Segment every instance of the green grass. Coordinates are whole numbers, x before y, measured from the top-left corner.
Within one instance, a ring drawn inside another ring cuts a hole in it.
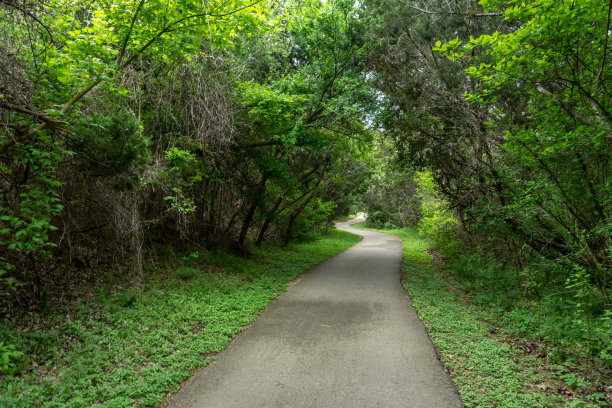
[[[604,401],[599,405],[589,399],[596,401],[603,397],[601,393],[594,392],[590,395],[577,395],[571,391],[582,384],[571,384],[573,378],[566,378],[569,372],[563,367],[546,366],[545,361],[523,352],[510,344],[499,332],[504,316],[494,316],[480,306],[467,301],[462,290],[451,283],[441,267],[437,266],[431,256],[427,254],[427,241],[414,231],[406,229],[380,230],[402,237],[404,257],[402,265],[404,287],[410,293],[414,307],[425,326],[457,388],[466,407],[515,408],[550,407],[591,407],[606,406]],[[566,396],[560,395],[557,391],[559,386],[567,386]],[[482,321],[483,314],[494,320]],[[361,223],[357,228],[365,228]]]
[[[0,326],[0,345],[12,344],[24,354],[10,373],[0,376],[0,407],[140,407],[157,405],[196,369],[208,364],[216,353],[224,349],[238,332],[255,319],[271,300],[287,289],[286,285],[313,266],[356,243],[360,237],[342,231],[332,230],[328,236],[311,243],[293,245],[286,249],[270,248],[256,250],[255,259],[237,258],[222,251],[210,254],[192,253],[181,258],[183,264],[167,270],[150,267],[140,287],[113,293],[107,288],[102,288],[99,294],[81,302],[71,315],[48,315],[37,330],[21,330],[12,325]]]
[[[346,216],[344,216],[336,217],[335,220],[337,222],[342,222],[351,220],[359,217],[363,215],[365,213],[361,212],[357,212],[356,214],[350,214]]]

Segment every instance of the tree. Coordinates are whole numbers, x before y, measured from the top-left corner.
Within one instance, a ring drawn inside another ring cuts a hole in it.
[[[263,15],[264,3],[200,3],[180,2],[171,4],[150,0],[135,2],[82,2],[56,3],[3,1],[0,7],[2,39],[0,44],[2,85],[0,89],[0,168],[2,172],[0,199],[4,269],[21,266],[11,274],[30,282],[29,272],[38,280],[40,265],[53,253],[65,252],[68,263],[91,264],[83,249],[75,245],[97,247],[85,238],[97,234],[105,243],[121,241],[119,255],[129,248],[140,266],[142,257],[143,223],[138,213],[141,196],[134,193],[151,155],[152,136],[147,126],[140,82],[125,79],[149,76],[158,69],[180,64],[203,52],[230,46],[238,33],[248,34],[268,26]],[[130,235],[112,239],[105,235],[113,230]],[[95,223],[94,213],[115,222]],[[134,243],[127,249],[126,242]]]
[[[131,257],[132,270],[140,272],[150,247],[171,241],[244,250],[250,237],[260,244],[266,239],[286,241],[315,228],[331,215],[344,178],[333,172],[363,166],[356,158],[370,137],[364,119],[372,99],[369,87],[363,83],[363,24],[357,6],[351,2],[290,1],[281,3],[247,2],[162,2],[151,0],[105,2],[19,3],[5,0],[3,6],[1,54],[0,75],[20,79],[1,83],[0,118],[4,127],[0,136],[2,232],[0,236],[7,267],[18,266],[11,275],[29,283],[33,270],[46,270],[45,281],[36,286],[54,285],[52,275],[65,277],[82,268],[95,269],[108,262],[122,264]]]
[[[285,243],[289,241],[296,221],[321,193],[319,187],[332,181],[333,175],[330,171],[341,156],[368,139],[368,132],[364,125],[364,118],[371,95],[369,89],[362,81],[362,54],[365,43],[359,33],[361,29],[356,10],[352,4],[340,2],[326,3],[313,1],[291,3],[287,5],[304,9],[285,15],[284,38],[291,38],[291,45],[284,57],[289,63],[276,77],[272,76],[263,84],[252,82],[243,84],[242,96],[250,123],[249,137],[237,147],[260,173],[251,183],[248,205],[238,244],[242,245],[257,209],[262,217],[256,242],[261,243],[273,222],[284,230],[281,234]]]
[[[600,291],[608,309],[612,308],[609,291],[612,266],[610,255],[610,161],[612,132],[610,117],[612,96],[607,85],[612,78],[609,68],[608,42],[610,22],[610,5],[588,0],[569,3],[541,0],[527,5],[517,2],[481,2],[492,11],[502,13],[516,28],[507,34],[495,33],[483,35],[463,42],[457,40],[438,45],[436,49],[454,59],[467,59],[471,65],[466,70],[476,86],[466,92],[467,99],[496,113],[491,119],[491,126],[504,136],[502,181],[513,194],[513,201],[503,207],[502,216],[513,217],[519,228],[553,244],[554,250],[547,255],[584,267]]]

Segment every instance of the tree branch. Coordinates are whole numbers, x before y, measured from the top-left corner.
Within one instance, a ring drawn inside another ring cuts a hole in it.
[[[69,123],[64,121],[60,121],[55,119],[50,118],[43,113],[34,111],[23,107],[4,102],[0,102],[0,108],[1,108],[18,112],[33,116],[42,121],[50,123],[52,125],[58,124],[69,125]]]
[[[600,68],[597,76],[594,82],[596,84],[599,80],[604,69],[605,65],[606,56],[609,34],[610,26],[610,22],[612,6],[612,0],[610,0],[608,8],[607,23],[604,47],[602,59]]]
[[[583,124],[589,126],[594,126],[595,128],[596,124],[588,118],[574,111],[570,104],[562,101],[558,100],[552,92],[544,88],[540,83],[536,83],[536,90],[547,97],[569,114],[573,118]]]
[[[127,44],[131,35],[133,28],[133,27],[141,8],[146,0],[140,0],[140,1],[131,21],[130,26],[127,32],[122,46],[119,54],[117,58],[117,63],[120,65],[126,50]]]
[[[43,113],[34,111],[27,108],[7,103],[1,102],[0,107],[4,109],[22,113],[32,116],[43,122],[43,123],[34,129],[43,128],[49,128],[59,130],[68,133],[72,132],[59,125],[69,125],[68,122],[58,120],[50,118]],[[16,143],[26,140],[32,136],[32,130],[11,138],[0,145],[0,153],[4,151],[7,148]]]
[[[203,13],[190,15],[177,20],[171,23],[162,29],[157,33],[144,45],[137,51],[126,61],[120,64],[120,69],[124,69],[128,65],[139,55],[155,42],[159,38],[166,33],[174,30],[173,27],[185,21],[195,18],[207,16],[216,18],[228,16],[251,7],[263,1],[264,0],[257,0],[244,6],[226,13],[215,14]],[[13,138],[0,145],[0,154],[15,143],[25,140],[40,131],[48,127],[51,122],[44,122],[33,129],[17,138]],[[99,78],[83,89],[64,105],[61,113],[65,114],[73,105],[81,99],[99,84],[103,80]],[[136,14],[132,20],[131,28],[132,27],[136,17]],[[145,1],[146,0],[141,0],[141,4]]]
[[[438,14],[457,15],[461,15],[473,17],[488,17],[503,16],[505,13],[498,12],[478,13],[477,11],[468,9],[465,13],[447,12],[435,12],[420,8],[416,6],[407,3],[403,1],[401,1],[402,4],[426,14],[434,15]]]
[[[0,0],[0,2],[17,10],[29,17],[37,23],[42,27],[43,27],[48,34],[52,43],[54,41],[53,35],[49,27],[46,25],[38,18],[32,13],[28,11],[14,3],[10,1],[4,0]]]

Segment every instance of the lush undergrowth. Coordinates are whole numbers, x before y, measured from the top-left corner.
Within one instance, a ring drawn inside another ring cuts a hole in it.
[[[608,370],[612,370],[612,320],[609,312],[606,312],[603,299],[599,291],[582,276],[577,280],[575,274],[551,263],[527,267],[520,271],[499,265],[492,264],[485,257],[476,255],[468,256],[452,256],[447,268],[452,274],[453,281],[461,285],[472,302],[483,309],[482,319],[490,320],[502,315],[506,334],[514,336],[541,340],[546,349],[537,350],[556,363],[571,364],[577,355],[588,359],[594,369],[604,369],[607,362]]]
[[[14,322],[0,327],[0,346],[23,354],[12,355],[10,371],[0,377],[0,407],[107,407],[150,406],[163,402],[166,393],[177,389],[179,383],[190,376],[190,372],[209,363],[213,355],[226,347],[235,335],[256,318],[272,299],[285,290],[288,283],[316,264],[356,243],[359,237],[342,231],[332,230],[329,235],[310,243],[296,244],[284,249],[268,248],[258,250],[251,259],[237,258],[224,252],[210,253],[195,252],[179,257],[170,257],[162,267],[149,267],[138,288],[116,292],[111,282],[94,297],[80,302],[71,314],[47,315],[40,328],[24,328]]]
[[[399,236],[403,239],[404,258],[403,263],[403,284],[412,297],[414,307],[427,328],[429,335],[439,351],[443,362],[454,381],[466,407],[517,408],[548,407],[590,407],[609,406],[610,400],[606,400],[606,368],[589,358],[581,359],[572,355],[572,348],[565,348],[534,340],[535,334],[544,329],[537,325],[537,312],[532,313],[531,328],[524,328],[523,337],[518,337],[509,315],[520,310],[501,309],[493,303],[478,302],[488,291],[478,289],[464,275],[464,285],[448,270],[449,266],[436,261],[427,251],[428,242],[415,231],[406,229],[384,230]],[[565,357],[561,360],[557,358],[561,355]]]

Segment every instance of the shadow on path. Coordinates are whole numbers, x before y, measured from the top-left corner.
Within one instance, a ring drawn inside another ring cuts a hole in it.
[[[370,407],[449,408],[462,406],[455,388],[439,361],[431,342],[412,308],[410,300],[400,283],[400,270],[402,255],[400,239],[389,234],[353,229],[350,225],[364,220],[357,219],[337,224],[338,228],[363,236],[363,241],[313,269],[274,302],[218,356],[216,361],[197,372],[169,402],[168,406],[174,408],[225,408],[278,407],[347,408]]]

